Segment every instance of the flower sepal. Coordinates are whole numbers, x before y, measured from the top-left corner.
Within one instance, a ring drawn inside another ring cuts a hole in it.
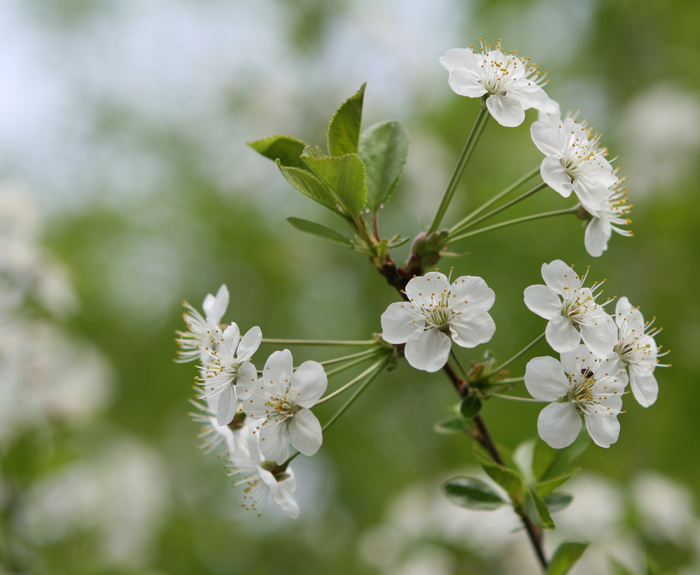
[[[445,229],[427,234],[424,231],[416,236],[411,247],[411,255],[416,257],[420,260],[422,268],[428,268],[434,266],[439,260],[442,254],[440,253],[446,248],[446,242],[449,236],[449,231]]]
[[[471,387],[478,389],[484,389],[490,386],[499,384],[509,376],[509,370],[499,370],[498,363],[491,351],[487,350],[484,355],[483,361],[479,363],[472,361],[468,376]]]

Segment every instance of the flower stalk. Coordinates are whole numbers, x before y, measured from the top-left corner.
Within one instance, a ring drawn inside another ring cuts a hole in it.
[[[536,175],[540,172],[540,167],[538,166],[532,170],[479,207],[464,218],[450,229],[450,235],[457,233],[463,229],[466,224],[486,209],[516,189],[521,185]]]
[[[477,142],[489,117],[489,113],[484,104],[482,106],[460,156],[444,194],[429,228],[428,233],[436,232],[437,231],[451,201],[455,193],[463,172],[469,160]]]
[[[518,224],[562,215],[575,214],[579,211],[578,203],[576,206],[569,208],[527,216],[492,225],[455,236],[451,235],[447,241],[448,245],[469,237],[472,237],[487,232],[512,226]]]

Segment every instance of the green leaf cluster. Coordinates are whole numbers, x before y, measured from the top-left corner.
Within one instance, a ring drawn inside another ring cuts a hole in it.
[[[361,132],[365,84],[361,88],[341,105],[330,120],[327,133],[327,154],[292,136],[276,135],[248,143],[254,150],[276,163],[285,179],[298,191],[343,218],[354,232],[355,242],[337,231],[317,223],[300,218],[287,218],[295,228],[330,241],[351,247],[381,261],[386,258],[389,250],[406,242],[410,238],[381,239],[375,236],[363,216],[366,210],[375,217],[380,207],[391,197],[397,186],[408,156],[409,140],[405,127],[397,120],[378,123]]]
[[[474,450],[477,460],[488,476],[508,494],[508,501],[490,486],[477,478],[460,476],[450,480],[441,487],[446,498],[456,506],[476,510],[492,510],[508,504],[512,505],[517,513],[530,519],[532,523],[543,529],[555,529],[555,524],[551,514],[567,507],[573,498],[570,494],[555,491],[577,473],[580,468],[571,468],[571,464],[586,448],[590,442],[586,434],[581,434],[571,446],[561,450],[552,449],[540,440],[530,440],[521,444],[511,456],[507,450],[499,447],[502,461],[497,461],[484,447],[477,445]],[[460,433],[469,432],[468,419],[478,412],[480,401],[477,396],[468,396],[460,406],[460,414],[438,423],[435,430],[441,433]],[[547,575],[563,575],[570,570],[586,549],[588,543],[566,542],[559,547],[553,557]]]

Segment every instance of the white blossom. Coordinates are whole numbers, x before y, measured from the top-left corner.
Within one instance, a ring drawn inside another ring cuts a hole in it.
[[[409,364],[415,368],[433,373],[445,365],[451,349],[451,340],[461,347],[472,348],[491,339],[496,329],[495,323],[488,313],[495,300],[495,294],[481,277],[461,276],[450,285],[448,278],[439,272],[432,272],[408,281],[405,292],[409,301],[392,303],[381,316],[382,338],[390,344],[406,344],[404,354]]]
[[[260,379],[255,382],[252,390],[249,381],[241,379],[237,385],[237,393],[250,395],[243,403],[244,412],[251,418],[262,421],[259,425],[261,451],[266,458],[281,464],[289,457],[289,443],[306,456],[310,456],[316,453],[322,444],[322,430],[317,418],[309,409],[315,405],[327,388],[327,375],[319,362],[310,361],[304,362],[293,372],[293,360],[291,352],[287,349],[273,353],[268,359]]]
[[[226,425],[232,421],[237,405],[238,398],[245,399],[250,395],[243,390],[241,395],[237,397],[236,390],[236,384],[239,379],[248,382],[254,382],[257,378],[257,373],[253,364],[248,361],[257,350],[262,340],[262,332],[257,326],[250,329],[241,340],[239,327],[234,323],[230,324],[219,339],[217,332],[211,334],[216,347],[201,361],[199,383],[204,390],[201,398],[216,402],[217,421],[219,425]]]
[[[250,420],[245,415],[240,404],[239,404],[233,419],[229,424],[219,425],[216,416],[216,411],[211,402],[204,404],[191,400],[190,403],[196,407],[198,411],[190,414],[192,420],[201,424],[200,432],[196,437],[201,440],[200,448],[205,453],[216,452],[220,456],[236,451],[241,443],[241,437],[240,430],[250,424]]]
[[[612,353],[609,357],[617,369],[627,368],[629,372],[630,386],[635,399],[644,407],[648,407],[656,401],[658,394],[658,384],[653,373],[658,364],[659,353],[654,338],[662,329],[652,328],[653,322],[645,322],[641,311],[631,305],[627,297],[623,297],[618,300],[615,317],[618,328],[619,334]]]
[[[624,179],[619,178],[611,190],[611,195],[607,198],[605,207],[596,210],[583,206],[592,217],[587,225],[585,233],[585,248],[591,256],[598,257],[606,250],[613,231],[623,236],[629,237],[633,235],[632,231],[622,229],[618,226],[631,224],[631,220],[627,216],[631,210],[632,206],[627,204],[627,199],[623,185]]]
[[[576,349],[561,354],[561,362],[551,357],[540,357],[532,359],[527,365],[524,381],[529,393],[536,399],[552,402],[541,411],[538,420],[538,434],[551,447],[558,449],[568,446],[576,439],[582,425],[579,413],[583,414],[589,434],[597,445],[607,448],[618,439],[620,427],[617,416],[622,410],[622,396],[628,380],[624,369],[614,370],[614,363],[607,359],[600,359],[584,345],[579,345]]]
[[[524,289],[524,302],[530,310],[549,321],[546,330],[546,340],[554,350],[561,353],[573,350],[582,340],[598,357],[605,358],[612,350],[618,334],[615,324],[602,306],[595,301],[600,294],[601,283],[595,282],[593,288],[582,287],[587,275],[582,278],[575,274],[573,269],[560,260],[555,260],[548,264],[542,264],[542,275],[546,285],[534,285]]]
[[[591,130],[586,123],[578,124],[573,117],[567,117],[557,127],[550,121],[535,121],[531,127],[531,137],[537,148],[547,156],[541,164],[540,173],[545,183],[565,198],[574,192],[586,209],[598,210],[607,208],[606,200],[611,194],[610,187],[615,185],[618,179],[609,161],[605,159],[608,150],[599,146],[600,135],[591,137]]]
[[[468,97],[481,97],[488,94],[486,105],[490,113],[499,124],[508,127],[520,126],[525,117],[525,110],[534,108],[552,113],[558,111],[558,104],[549,98],[542,87],[547,81],[540,77],[539,69],[527,59],[516,56],[513,52],[506,54],[502,52],[499,43],[495,49],[481,47],[481,51],[476,51],[473,46],[466,49],[451,49],[439,60],[449,73],[449,85],[455,93]]]
[[[261,451],[258,436],[250,427],[245,427],[240,430],[242,440],[237,449],[229,453],[229,462],[227,466],[230,470],[229,476],[238,475],[243,476],[234,481],[234,486],[242,485],[244,493],[243,508],[261,513],[270,495],[286,516],[292,519],[297,519],[299,515],[299,507],[292,495],[297,489],[297,485],[293,470],[288,465],[284,471],[276,469],[277,466],[266,460]],[[279,471],[274,475],[272,471]]]
[[[229,300],[229,293],[225,283],[218,291],[216,297],[208,293],[203,303],[204,317],[192,306],[186,300],[183,304],[187,311],[183,316],[188,328],[187,332],[177,331],[178,337],[176,341],[180,347],[177,362],[187,362],[206,358],[208,352],[214,349],[212,334],[221,335],[219,324],[226,310]]]

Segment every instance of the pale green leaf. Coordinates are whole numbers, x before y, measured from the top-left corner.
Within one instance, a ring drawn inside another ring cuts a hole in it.
[[[473,418],[478,415],[480,411],[482,406],[482,402],[478,396],[474,394],[470,394],[470,395],[463,399],[460,405],[460,413],[465,419],[469,419]]]
[[[448,435],[457,434],[464,434],[466,430],[465,421],[459,416],[452,416],[435,423],[433,428],[435,432]]]
[[[307,170],[291,167],[286,167],[281,164],[280,160],[275,161],[286,180],[295,188],[310,198],[337,213],[339,213],[335,199],[333,195],[323,183],[315,176]]]
[[[306,166],[300,157],[306,145],[305,143],[293,137],[284,135],[274,135],[264,139],[248,142],[248,145],[262,155],[273,161],[279,160],[281,165],[287,167],[292,167],[307,170]]]
[[[587,448],[590,443],[589,437],[587,433],[581,433],[575,441],[569,446],[560,450],[553,449],[541,440],[537,442],[534,458],[533,467],[534,476],[538,481],[543,482],[561,476],[566,473],[569,465]]]
[[[544,500],[551,514],[562,510],[566,508],[570,505],[573,500],[573,496],[569,494],[558,492],[560,493],[553,493],[545,497],[544,496]]]
[[[533,489],[529,489],[525,499],[525,510],[532,520],[539,526],[545,529],[554,529],[554,523],[547,505],[542,497]]]
[[[287,219],[293,227],[299,230],[325,239],[337,243],[350,247],[354,246],[353,241],[334,230],[317,223],[299,218],[293,217],[288,217]]]
[[[374,125],[363,132],[360,138],[359,149],[359,155],[365,164],[368,195],[367,207],[372,212],[376,212],[389,198],[397,186],[408,157],[409,145],[409,138],[406,129],[400,122],[391,121]]]
[[[457,477],[443,484],[442,489],[445,495],[451,503],[457,506],[474,510],[493,510],[498,508],[507,503],[487,484],[479,479],[467,477]]]
[[[547,575],[566,575],[580,558],[588,546],[588,543],[564,542],[559,546],[551,560],[547,571]]]
[[[517,472],[507,467],[496,462],[485,449],[478,445],[474,447],[477,459],[487,474],[498,484],[506,490],[512,499],[517,499],[520,495],[524,487],[524,482],[522,476]]]
[[[359,145],[361,123],[364,94],[366,83],[361,86],[358,92],[346,100],[334,114],[329,123],[327,138],[328,142],[328,151],[330,156],[342,156],[346,154],[357,153]]]
[[[575,468],[567,473],[558,477],[550,479],[544,482],[536,483],[537,491],[544,497],[564,484],[581,470],[581,468]]]
[[[313,173],[327,186],[347,213],[357,216],[365,205],[367,200],[367,190],[365,182],[365,167],[358,155],[350,153],[340,157],[331,157],[323,158],[311,157],[307,155],[308,146],[301,158]]]

